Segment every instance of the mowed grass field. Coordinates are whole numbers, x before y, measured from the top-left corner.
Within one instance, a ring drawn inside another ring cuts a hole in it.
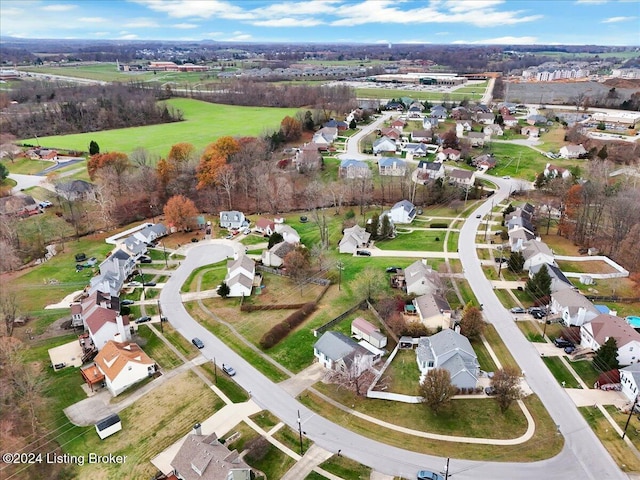
[[[298,109],[292,108],[245,107],[209,103],[191,99],[177,98],[166,101],[168,106],[182,111],[185,121],[164,124],[68,135],[45,137],[37,139],[40,145],[53,148],[86,151],[91,140],[97,141],[102,152],[117,151],[129,154],[138,147],[144,148],[155,156],[165,156],[173,145],[182,142],[192,143],[197,149],[202,149],[222,136],[257,136],[266,131],[276,130],[285,116],[293,116]],[[33,138],[23,140],[24,143],[33,144],[37,141]]]

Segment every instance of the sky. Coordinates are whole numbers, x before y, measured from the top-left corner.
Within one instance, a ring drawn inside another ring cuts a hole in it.
[[[0,38],[7,36],[30,38],[199,41],[210,40],[222,42],[357,43],[506,44],[531,44],[612,45],[640,46],[640,1],[636,0],[310,0],[303,1],[207,0],[0,0]]]

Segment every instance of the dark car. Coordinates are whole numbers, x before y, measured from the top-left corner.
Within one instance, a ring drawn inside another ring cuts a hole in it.
[[[535,310],[529,313],[536,319],[541,319],[545,317],[545,312],[541,310]]]
[[[131,305],[135,303],[133,300],[125,299],[120,302],[121,307],[122,306],[126,306]]]
[[[145,323],[151,321],[151,317],[149,316],[144,316],[135,320],[135,323],[138,324]]]
[[[493,386],[489,386],[485,388],[485,394],[489,396],[492,396],[496,394],[496,390]]]
[[[559,348],[573,347],[574,345],[573,343],[560,337],[561,338],[556,338],[554,341],[555,346]]]
[[[230,366],[223,363],[222,365],[222,369],[226,374],[230,376],[234,376],[236,373],[236,371]]]
[[[422,470],[418,472],[417,477],[418,480],[444,480],[443,476],[431,471],[426,470]]]
[[[139,262],[147,264],[152,263],[152,259],[149,257],[148,257],[142,256],[144,257],[140,257]]]
[[[200,349],[204,348],[204,343],[198,338],[196,337],[192,339],[192,341],[193,345]]]
[[[497,257],[496,259],[495,257],[495,262],[498,263],[508,263],[508,259],[503,257]]]
[[[477,214],[476,217],[478,219],[479,219],[483,216],[481,214]]]
[[[386,268],[386,273],[397,273],[397,272],[402,269],[399,267],[391,266]]]
[[[576,350],[574,346],[568,346],[564,348],[565,353],[567,354],[571,354]]]
[[[371,256],[371,252],[367,250],[357,250],[356,253],[356,255],[361,256]]]
[[[157,285],[156,282],[151,281],[149,282],[144,282],[143,286],[146,287],[153,287]]]

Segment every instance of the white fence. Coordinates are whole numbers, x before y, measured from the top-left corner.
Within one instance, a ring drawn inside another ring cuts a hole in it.
[[[557,260],[563,260],[575,262],[596,261],[602,261],[606,263],[617,271],[617,273],[600,274],[596,273],[590,273],[570,272],[562,271],[567,278],[579,278],[583,275],[588,275],[594,279],[624,278],[629,276],[629,271],[624,268],[606,256],[589,256],[585,257],[565,256],[556,255],[553,257]]]

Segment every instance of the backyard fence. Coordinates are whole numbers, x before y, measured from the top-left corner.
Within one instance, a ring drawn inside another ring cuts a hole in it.
[[[367,308],[367,301],[362,301],[336,317],[333,319],[314,330],[314,336],[317,337],[353,313],[358,310],[363,310]]]

